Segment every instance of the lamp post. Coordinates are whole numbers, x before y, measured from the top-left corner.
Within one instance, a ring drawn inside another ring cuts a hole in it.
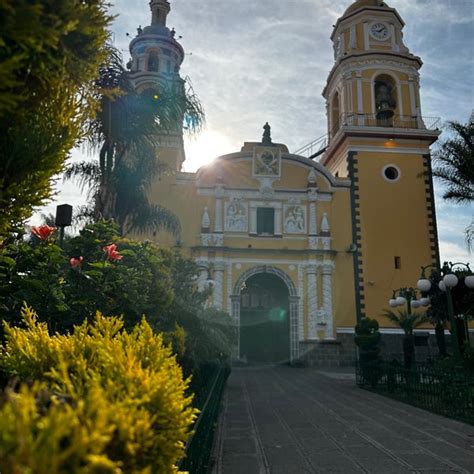
[[[417,297],[417,289],[411,287],[407,288],[401,288],[393,291],[393,295],[389,302],[389,306],[393,308],[406,305],[408,314],[410,314],[412,309],[416,309],[424,306],[428,306],[429,302],[428,298],[421,298],[421,299]]]
[[[442,277],[438,283],[438,286],[442,292],[446,292],[447,300],[448,316],[450,321],[452,338],[454,338],[454,353],[455,357],[460,358],[461,354],[458,337],[458,330],[455,318],[453,301],[452,296],[452,290],[459,282],[458,276],[453,272],[458,269],[467,271],[467,275],[464,279],[465,285],[470,289],[474,289],[474,276],[469,266],[469,264],[445,262],[441,270],[437,266],[433,265],[422,267],[422,271],[421,276],[417,283],[417,287],[421,292],[426,293],[430,291],[432,284],[430,280],[426,278],[426,270],[430,268],[438,270]]]

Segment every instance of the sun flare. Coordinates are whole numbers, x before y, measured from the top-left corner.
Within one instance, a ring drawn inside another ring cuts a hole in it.
[[[190,172],[195,171],[201,167],[210,163],[219,156],[236,151],[234,146],[232,144],[225,136],[218,132],[211,130],[206,130],[196,138],[187,138],[185,142],[186,160],[184,164],[184,170]]]

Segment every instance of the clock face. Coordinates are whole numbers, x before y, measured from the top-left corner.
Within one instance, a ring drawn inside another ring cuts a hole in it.
[[[380,22],[376,22],[372,24],[370,28],[370,32],[373,37],[378,40],[385,40],[389,38],[390,34],[388,26],[385,24]]]

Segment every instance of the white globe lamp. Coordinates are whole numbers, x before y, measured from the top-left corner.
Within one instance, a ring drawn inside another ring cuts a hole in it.
[[[466,277],[465,278],[465,285],[470,289],[474,289],[474,275],[470,275]]]
[[[420,301],[420,305],[424,307],[425,307],[429,306],[430,302],[429,298],[422,298],[418,301]]]
[[[400,296],[396,298],[397,305],[400,306],[405,305],[407,301],[403,296]]]
[[[455,274],[451,273],[446,275],[445,275],[443,279],[444,283],[447,288],[454,288],[458,283],[458,278]]]
[[[416,300],[412,300],[411,303],[410,302],[412,308],[415,309],[419,308],[421,305],[420,301]]]
[[[398,305],[397,300],[395,299],[390,299],[389,302],[389,306],[393,308],[397,307]]]
[[[444,292],[446,291],[446,286],[443,280],[441,280],[438,285],[439,289]]]
[[[430,280],[423,278],[417,282],[417,286],[419,290],[423,292],[427,292],[430,291],[431,287],[431,283]]]

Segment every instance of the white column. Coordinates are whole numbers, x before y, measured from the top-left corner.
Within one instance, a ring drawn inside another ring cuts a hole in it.
[[[231,313],[234,325],[236,336],[235,340],[236,344],[234,349],[233,354],[234,359],[240,359],[240,299],[240,295],[231,295],[232,307],[232,313]]]
[[[257,232],[257,209],[255,205],[251,204],[250,211],[250,234],[256,234]]]
[[[317,312],[318,308],[317,281],[317,267],[314,263],[307,266],[308,296],[308,330],[307,339],[317,339]]]
[[[411,115],[412,117],[416,116],[416,107],[415,90],[414,77],[412,76],[410,77],[409,78],[409,91],[410,101]]]
[[[301,303],[298,308],[298,337],[299,341],[303,341],[305,339],[304,320],[304,306],[302,302],[304,301],[304,265],[299,263],[298,268],[298,292],[299,300]]]
[[[332,280],[333,266],[330,264],[324,264],[322,268],[322,279],[323,301],[323,305],[326,321],[326,339],[334,339],[333,320],[333,314],[332,291]]]
[[[313,236],[317,235],[317,218],[316,207],[316,203],[312,202],[309,207],[309,235]]]
[[[290,361],[292,362],[298,359],[299,355],[298,327],[298,319],[299,307],[302,304],[298,296],[290,296],[290,332],[291,336],[290,341]]]
[[[357,70],[356,74],[357,88],[357,110],[359,115],[359,119],[357,125],[362,126],[366,125],[365,124],[364,116],[363,99],[363,91],[362,76],[362,72]]]
[[[232,312],[232,305],[231,298],[233,287],[233,266],[232,262],[228,262],[227,265],[227,311],[230,315]]]
[[[364,48],[365,50],[369,50],[370,47],[369,42],[369,26],[368,22],[364,22],[363,26],[364,28]]]
[[[214,263],[214,279],[215,283],[213,295],[214,305],[218,310],[223,310],[224,283],[224,275],[225,265],[223,261],[219,261]]]
[[[222,233],[223,229],[222,208],[223,210],[222,199],[218,198],[216,198],[215,207],[215,220],[214,231],[217,233]]]
[[[350,29],[350,33],[349,48],[354,49],[356,49],[357,46],[356,41],[357,43],[356,32],[356,26],[354,25],[352,25]]]
[[[276,208],[276,206],[274,210],[275,212],[275,230],[274,228],[275,235],[282,235],[282,209],[280,208]]]

